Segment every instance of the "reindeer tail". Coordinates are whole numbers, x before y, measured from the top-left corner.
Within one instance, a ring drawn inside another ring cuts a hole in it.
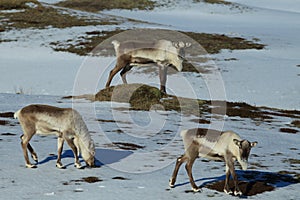
[[[191,131],[187,130],[182,130],[184,131],[181,131],[180,135],[181,135],[183,142],[185,150],[186,149],[193,143],[194,137],[192,133],[191,135]]]
[[[21,109],[19,110],[14,113],[14,117],[16,120],[19,116]]]
[[[110,43],[112,43],[115,49],[116,49],[120,46],[120,42],[116,40],[114,40]]]

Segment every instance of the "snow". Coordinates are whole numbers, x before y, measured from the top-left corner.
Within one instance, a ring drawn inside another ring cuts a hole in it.
[[[270,1],[262,1],[262,7],[258,2],[254,8],[247,4],[248,0],[245,4],[240,4],[240,8],[231,8],[230,6],[218,5],[193,4],[193,6],[186,4],[183,5],[184,9],[178,6],[171,10],[167,9],[162,11],[158,9],[152,12],[138,11],[107,11],[108,14],[115,14],[120,16],[129,17],[166,25],[171,25],[173,29],[179,30],[225,34],[231,36],[244,37],[249,39],[260,38],[260,42],[267,45],[266,50],[257,50],[235,51],[231,52],[225,51],[215,57],[220,60],[216,61],[216,65],[223,71],[222,75],[225,83],[226,95],[229,101],[245,101],[251,104],[290,109],[298,109],[300,105],[298,98],[300,93],[299,88],[299,67],[296,66],[300,63],[298,50],[300,43],[299,33],[300,35],[299,13],[277,9],[275,10],[263,8]],[[200,94],[205,94],[201,97],[210,99],[203,90],[194,88]],[[286,5],[295,4],[295,8],[300,5],[296,2],[288,1]],[[224,61],[225,58],[235,58],[239,61]],[[278,8],[283,3],[278,2]],[[270,5],[277,5],[274,1]]]
[[[169,190],[168,183],[176,158],[183,153],[183,146],[179,134],[180,130],[198,126],[193,120],[195,116],[185,116],[173,111],[158,111],[154,109],[148,112],[130,110],[128,104],[107,102],[92,103],[85,100],[64,100],[60,98],[65,95],[93,93],[103,87],[108,73],[114,62],[114,58],[98,58],[82,57],[68,53],[54,52],[47,44],[53,41],[70,39],[89,30],[104,30],[110,27],[76,27],[65,29],[29,30],[1,32],[0,37],[6,39],[19,39],[15,42],[0,42],[0,112],[14,112],[27,104],[40,103],[63,107],[74,107],[83,115],[96,145],[96,158],[104,164],[99,168],[79,170],[73,167],[74,159],[69,147],[65,145],[62,162],[68,167],[64,171],[55,167],[57,142],[55,136],[44,137],[35,135],[31,142],[39,157],[38,169],[26,169],[20,143],[21,127],[17,124],[17,120],[4,118],[10,122],[11,126],[0,126],[0,156],[2,163],[0,171],[1,199],[71,199],[75,198],[96,199],[193,199],[197,198],[232,199],[231,196],[204,188],[202,193],[193,194],[184,192],[190,189],[188,178],[183,166],[178,175],[177,187]],[[185,9],[177,7],[171,9],[162,8],[151,11],[106,11],[105,13],[140,19],[161,24],[161,27],[178,30],[218,33],[249,38],[259,38],[267,47],[263,50],[224,51],[213,56],[222,76],[227,99],[231,101],[241,101],[257,105],[288,109],[299,109],[299,67],[300,61],[299,52],[300,42],[299,1],[292,0],[284,1],[259,0],[245,1],[234,0],[246,8],[236,9],[221,5],[194,4],[182,3]],[[280,133],[279,128],[289,126],[294,119],[278,116],[271,120],[265,121],[228,117],[224,120],[224,130],[234,130],[251,141],[258,141],[258,146],[252,150],[250,160],[250,167],[254,167],[257,163],[263,167],[248,170],[267,172],[289,171],[299,173],[299,164],[292,165],[285,160],[299,158],[299,134]],[[209,99],[211,94],[205,78],[188,73],[169,75],[168,82],[171,92],[177,95]],[[199,158],[194,165],[194,176],[198,185],[224,178],[224,164],[216,162],[203,162]],[[249,199],[298,199],[299,184],[287,184],[275,183],[276,190],[247,198]],[[128,82],[144,82],[158,87],[158,78],[154,75],[147,75],[134,72],[128,75]],[[109,146],[113,142],[126,142],[141,145],[144,149],[132,150],[122,150]],[[94,183],[79,182],[83,177],[98,176],[102,181]],[[185,89],[184,85],[178,83],[178,78],[183,78],[192,89]],[[120,26],[148,27],[144,24],[125,24]],[[213,116],[214,120],[223,122],[219,116]],[[122,83],[116,76],[113,84]],[[90,65],[92,69],[84,73],[85,67]],[[227,58],[236,58],[237,60],[223,61]],[[123,176],[125,180],[112,179]],[[16,95],[21,89],[25,94]],[[78,83],[86,83],[78,88]],[[150,28],[158,25],[148,24]],[[107,67],[97,68],[100,64]],[[86,81],[87,76],[92,88]],[[210,125],[200,125],[205,128]],[[98,74],[103,74],[99,79]]]
[[[1,176],[1,196],[10,199],[47,199],[51,197],[67,199],[72,197],[94,199],[99,197],[109,199],[129,198],[134,199],[173,199],[182,198],[186,199],[203,198],[213,195],[215,199],[230,199],[233,198],[223,193],[216,193],[211,190],[204,188],[202,193],[193,195],[184,191],[189,190],[190,186],[184,168],[180,170],[178,177],[178,187],[168,190],[168,180],[172,172],[176,158],[183,152],[183,146],[179,134],[179,130],[199,126],[193,122],[194,116],[184,116],[172,111],[135,111],[129,110],[128,104],[105,102],[92,103],[88,101],[80,100],[74,102],[62,99],[58,96],[1,94],[0,112],[15,111],[25,105],[33,103],[41,103],[64,107],[73,107],[80,111],[86,122],[96,144],[96,157],[103,165],[99,168],[79,170],[73,167],[74,159],[69,147],[65,145],[62,161],[68,168],[64,170],[55,168],[56,156],[56,136],[43,137],[36,135],[31,142],[32,146],[36,149],[39,159],[38,169],[25,169],[24,160],[19,141],[21,130],[19,125],[13,126],[1,126],[1,133],[11,133],[16,135],[1,135],[0,156],[3,161],[0,172]],[[291,119],[284,117],[275,117],[270,123],[238,118],[226,118],[224,130],[234,130],[251,141],[258,141],[258,146],[252,150],[252,155],[259,155],[250,157],[250,167],[256,163],[266,166],[255,170],[265,173],[283,171],[281,170],[299,172],[299,168],[283,161],[293,158],[297,158],[299,154],[298,145],[300,141],[299,135],[280,133],[278,129],[285,124],[289,124]],[[201,185],[210,181],[223,179],[225,166],[221,163],[217,162],[202,163],[200,158],[194,165],[194,174],[197,184]],[[284,183],[285,185],[276,184],[277,189],[270,193],[264,193],[248,199],[268,199],[272,198],[281,199],[296,199],[299,188],[299,184]],[[126,142],[140,145],[145,147],[139,150],[120,150],[115,147],[106,146],[112,142]],[[83,177],[97,177],[103,181],[93,183],[79,182]],[[111,122],[99,122],[95,119],[113,120]],[[10,119],[12,124],[17,123],[16,119]],[[123,177],[124,180],[112,179],[115,177]],[[89,111],[94,107],[94,112]],[[251,169],[247,171],[251,173]]]

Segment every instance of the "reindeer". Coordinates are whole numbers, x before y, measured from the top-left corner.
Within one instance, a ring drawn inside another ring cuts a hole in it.
[[[182,64],[185,54],[184,48],[191,46],[191,43],[177,42],[172,42],[168,40],[148,41],[128,41],[120,42],[115,39],[112,43],[114,47],[117,58],[116,66],[110,71],[109,77],[106,83],[106,88],[110,86],[112,80],[116,73],[117,73],[121,70],[120,74],[122,78],[123,83],[126,84],[127,82],[126,77],[126,73],[134,66],[148,66],[153,63],[159,67],[160,87],[161,92],[166,93],[167,70],[168,66],[174,66],[178,71],[182,71]]]
[[[21,145],[24,154],[25,162],[27,168],[36,168],[37,166],[30,163],[28,156],[27,147],[31,155],[31,156],[36,163],[38,163],[38,158],[36,153],[32,147],[29,142],[34,134],[45,134],[47,135],[55,133],[58,135],[58,155],[56,165],[56,167],[61,168],[65,168],[61,162],[61,155],[63,148],[64,141],[66,140],[68,144],[71,148],[74,154],[75,160],[75,167],[82,168],[78,158],[80,153],[82,157],[85,161],[88,166],[93,167],[94,165],[94,160],[95,150],[94,143],[88,131],[87,127],[82,118],[80,114],[75,110],[71,108],[60,108],[47,105],[29,105],[17,111],[14,115],[15,118],[18,118],[23,130],[24,135],[21,135]]]
[[[220,132],[215,130],[209,129],[196,128],[182,131],[181,134],[183,141],[185,149],[185,153],[177,159],[174,171],[171,178],[169,182],[169,187],[173,188],[175,184],[178,171],[181,165],[185,162],[187,162],[186,166],[185,166],[190,182],[193,191],[196,192],[200,191],[200,188],[198,188],[194,181],[192,173],[192,167],[196,158],[199,157],[207,158],[211,160],[215,160],[224,161],[226,165],[226,177],[225,181],[224,192],[228,194],[243,195],[238,186],[238,181],[237,176],[235,172],[234,166],[234,162],[237,160],[240,164],[243,170],[247,170],[248,159],[250,152],[251,148],[257,145],[257,142],[250,142],[247,140],[241,140],[240,136],[232,131]],[[230,174],[232,175],[234,182],[234,192],[231,191],[228,184]]]

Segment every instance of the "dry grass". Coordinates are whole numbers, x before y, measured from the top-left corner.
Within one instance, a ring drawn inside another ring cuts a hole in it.
[[[232,3],[227,1],[221,0],[192,0],[197,3],[198,2],[203,2],[213,4],[218,4],[231,5]]]
[[[37,0],[0,0],[0,10],[4,10],[19,9],[23,9],[28,8],[28,4],[26,3],[33,3],[37,5],[41,5],[40,4]]]
[[[56,5],[70,8],[75,9],[87,11],[91,12],[95,12],[108,9],[126,9],[133,10],[131,9],[149,10],[153,9],[155,6],[155,2],[154,2],[150,0],[134,0],[136,1],[128,0],[68,0],[57,3]]]
[[[114,25],[119,23],[115,20],[111,19],[91,19],[75,16],[62,9],[44,6],[37,2],[33,0],[24,0],[14,1],[4,0],[0,0],[1,3],[0,6],[1,9],[22,9],[18,12],[1,13],[1,17],[8,20],[3,20],[0,26],[0,31],[12,29],[36,28],[41,29],[50,27],[59,28],[63,28],[77,26],[100,25]],[[35,6],[27,6],[29,1],[35,3]]]
[[[142,84],[125,84],[121,85],[113,86],[104,89],[98,92],[95,96],[95,101],[111,101],[127,103],[131,104],[131,109],[138,110],[149,110],[153,109],[162,110],[172,110],[180,112],[187,115],[191,115],[200,116],[201,112],[202,111],[198,108],[202,105],[207,103],[206,101],[190,99],[188,98],[177,97],[172,95],[162,94],[159,89],[154,87]]]
[[[114,55],[113,46],[106,40],[116,35],[125,31],[126,30],[116,30],[112,31],[100,31],[86,32],[86,35],[83,37],[72,39],[65,42],[64,41],[60,42],[59,41],[51,43],[52,48],[57,51],[64,51],[74,53],[80,55],[87,55],[93,52],[105,56],[110,56]],[[190,32],[180,32],[185,37],[189,37],[197,42],[210,54],[214,54],[218,53],[223,49],[235,50],[250,49],[262,49],[266,46],[257,42],[247,40],[243,38],[237,37],[230,37],[225,35],[219,34],[198,33]],[[200,70],[194,68],[194,66],[189,63],[185,62],[184,65],[183,71],[196,72]],[[193,48],[197,48],[198,46],[188,48],[190,53],[197,52],[199,53],[199,49],[191,49]],[[100,49],[94,49],[101,43]],[[126,35],[130,36],[130,34],[122,34],[122,36]],[[122,40],[126,40],[129,38],[122,38]],[[168,39],[168,36],[165,36],[165,39]]]

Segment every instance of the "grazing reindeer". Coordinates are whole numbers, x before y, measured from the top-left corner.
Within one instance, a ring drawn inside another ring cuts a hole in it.
[[[177,160],[175,168],[169,183],[170,187],[174,187],[179,168],[185,162],[187,162],[186,166],[186,170],[193,190],[196,192],[200,190],[196,185],[193,178],[192,173],[192,167],[194,162],[197,157],[202,157],[207,158],[211,160],[218,160],[225,161],[226,165],[226,177],[224,189],[224,192],[228,194],[233,194],[228,185],[230,173],[232,175],[234,182],[234,195],[240,195],[242,194],[238,186],[237,180],[237,176],[235,172],[234,165],[235,159],[240,163],[243,170],[247,170],[248,158],[252,147],[256,146],[257,142],[250,142],[247,140],[243,140],[235,133],[231,131],[221,132],[214,130],[208,129],[196,128],[182,131],[181,134],[183,141],[185,149],[185,154],[179,157]]]
[[[160,90],[164,93],[166,93],[167,69],[170,65],[174,66],[178,71],[182,71],[182,64],[185,54],[184,48],[191,46],[191,43],[185,43],[181,41],[176,43],[166,40],[160,40],[152,42],[132,41],[126,41],[121,43],[115,40],[112,43],[116,52],[117,60],[115,67],[110,71],[109,77],[106,83],[106,87],[109,87],[114,76],[121,70],[120,74],[122,78],[123,83],[126,84],[127,82],[126,77],[126,73],[134,66],[146,66],[150,64],[156,64],[159,68],[160,86]]]
[[[38,163],[38,158],[36,153],[33,149],[29,142],[34,134],[49,134],[56,133],[58,136],[58,156],[56,164],[56,167],[60,168],[64,168],[61,162],[61,155],[63,148],[64,140],[66,140],[68,144],[71,148],[74,154],[75,160],[75,166],[78,168],[82,168],[78,158],[80,153],[82,157],[85,161],[88,166],[93,167],[94,165],[94,158],[95,150],[94,143],[88,131],[87,127],[82,118],[80,114],[75,110],[71,108],[61,108],[45,105],[30,105],[21,109],[14,114],[14,117],[18,119],[22,127],[24,133],[21,137],[21,145],[23,150],[26,166],[26,167],[31,168],[36,168],[36,165],[31,164],[28,157],[27,147],[30,152],[33,159]]]

